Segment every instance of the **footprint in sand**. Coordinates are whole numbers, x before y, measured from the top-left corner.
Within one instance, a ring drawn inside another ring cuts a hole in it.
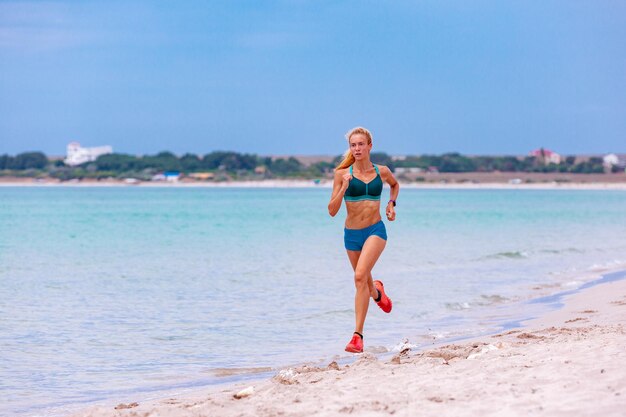
[[[444,401],[442,398],[438,397],[434,396],[436,397],[429,397],[427,398],[428,400],[433,402],[440,403]]]
[[[137,402],[133,402],[128,404],[121,403],[114,407],[114,409],[118,410],[123,409],[127,409],[137,407],[139,404]]]
[[[546,337],[542,336],[538,336],[533,334],[527,333],[522,333],[518,335],[517,338],[522,339],[543,339]]]
[[[172,398],[173,399],[168,399],[162,402],[164,404],[173,405],[180,404],[180,401],[177,400]]]
[[[564,322],[567,323],[571,323],[579,321],[588,321],[588,319],[584,318],[583,318],[577,317],[579,318],[571,319]]]

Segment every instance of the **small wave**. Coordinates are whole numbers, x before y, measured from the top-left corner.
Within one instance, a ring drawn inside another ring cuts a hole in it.
[[[579,254],[584,253],[584,250],[572,247],[567,248],[559,249],[542,249],[530,251],[509,251],[499,252],[481,257],[475,260],[480,261],[488,259],[525,259],[530,258],[532,254],[551,254],[555,255],[576,253]]]
[[[479,258],[474,259],[474,261],[481,261],[493,259],[525,259],[529,257],[529,253],[524,251],[507,251],[503,252],[500,252],[483,256]]]
[[[520,259],[528,258],[529,256],[527,252],[519,251],[514,251],[510,252],[500,252],[490,256],[491,257],[499,258]]]
[[[614,259],[616,260],[611,261],[601,264],[594,264],[590,266],[587,270],[591,272],[607,272],[612,271],[626,267],[626,262],[620,260]]]
[[[477,303],[480,305],[487,305],[498,304],[506,302],[510,300],[509,298],[499,295],[496,294],[492,295],[483,295],[485,294],[481,295],[481,301]]]
[[[466,302],[454,302],[452,303],[446,303],[444,304],[447,309],[457,311],[470,309],[471,307],[470,303]]]
[[[504,303],[512,300],[511,299],[497,294],[488,295],[482,294],[479,299],[471,302],[449,302],[444,304],[446,308],[450,310],[457,311],[467,310],[472,308],[476,306],[487,306]]]
[[[438,340],[443,339],[451,335],[450,334],[449,332],[437,332],[429,331],[429,332],[426,337],[431,340]]]
[[[584,253],[584,251],[579,249],[570,247],[571,248],[557,249],[542,249],[537,251],[537,252],[542,253],[552,254],[573,253]]]
[[[562,252],[562,251],[554,249],[543,249],[541,250],[537,251],[541,253],[558,254]]]
[[[418,346],[420,345],[410,343],[408,339],[404,339],[404,340],[396,345],[392,346],[389,350],[389,351],[394,352],[400,352],[406,349],[412,349],[420,347]]]

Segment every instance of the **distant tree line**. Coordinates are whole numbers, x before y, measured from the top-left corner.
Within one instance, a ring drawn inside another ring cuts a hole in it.
[[[259,157],[253,154],[243,154],[235,152],[216,151],[202,156],[189,153],[179,157],[170,152],[161,152],[156,155],[139,157],[122,154],[109,154],[101,156],[94,162],[85,164],[88,168],[90,165],[98,171],[132,172],[147,171],[153,172],[172,171],[177,171],[185,173],[206,172],[214,172],[242,176],[251,175],[258,168],[262,167],[261,171],[256,171],[256,175],[264,175],[268,177],[280,176],[295,177],[318,176],[322,175],[331,168],[330,164],[319,163],[306,167],[294,157],[284,158]]]
[[[16,155],[15,157],[7,155],[0,155],[0,170],[14,170],[45,169],[49,162],[45,154],[38,152],[27,152]]]
[[[585,161],[576,163],[576,156],[570,156],[563,158],[559,164],[548,163],[540,157],[528,156],[521,158],[510,156],[495,157],[489,156],[465,156],[458,153],[448,153],[441,155],[409,156],[402,160],[392,161],[393,167],[417,167],[425,170],[434,169],[440,172],[492,172],[496,171],[507,172],[530,172],[591,173],[604,173],[603,159],[598,157],[592,157]]]
[[[281,158],[261,157],[251,154],[223,151],[217,151],[201,156],[188,153],[179,157],[170,152],[161,152],[155,155],[136,156],[117,153],[102,155],[94,161],[75,166],[68,166],[62,160],[50,161],[42,152],[33,152],[23,153],[16,156],[0,155],[0,175],[10,175],[40,177],[48,176],[65,180],[76,178],[123,178],[132,177],[149,181],[154,174],[170,171],[175,171],[187,174],[202,172],[213,172],[218,180],[285,177],[304,178],[314,178],[323,176],[332,171],[333,165],[324,161],[306,166],[294,157]]]
[[[75,178],[123,178],[130,177],[148,180],[155,174],[166,171],[177,171],[187,174],[202,172],[213,172],[216,180],[289,177],[296,178],[315,178],[331,176],[334,168],[343,157],[338,155],[333,161],[304,165],[295,157],[281,158],[262,157],[252,154],[223,151],[215,151],[202,156],[188,153],[179,157],[170,152],[161,152],[155,155],[136,156],[117,153],[102,155],[94,161],[77,166],[68,166],[61,160],[50,161],[42,152],[26,152],[14,156],[0,155],[0,174],[36,177],[48,176],[65,180]],[[458,153],[448,153],[440,155],[431,155],[409,156],[401,160],[395,160],[389,155],[383,152],[373,152],[370,157],[374,163],[389,166],[393,171],[397,168],[419,168],[425,171],[452,172],[542,172],[603,173],[604,169],[602,158],[594,157],[577,163],[575,156],[567,156],[559,164],[547,163],[541,158],[529,156],[520,158],[513,156],[492,157],[488,156],[465,156]]]

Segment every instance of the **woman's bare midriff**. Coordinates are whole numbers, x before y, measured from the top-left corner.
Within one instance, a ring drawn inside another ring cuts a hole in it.
[[[376,223],[381,220],[380,211],[380,201],[358,201],[356,202],[346,202],[347,216],[345,223],[345,227],[349,229],[362,229]]]

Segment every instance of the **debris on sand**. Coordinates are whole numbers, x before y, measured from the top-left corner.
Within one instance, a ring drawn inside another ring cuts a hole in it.
[[[242,390],[235,394],[234,393],[234,398],[237,399],[245,398],[254,394],[254,390],[253,385]]]
[[[121,403],[114,407],[114,409],[118,410],[123,409],[128,409],[138,407],[139,404],[137,402],[133,402],[128,404]]]

